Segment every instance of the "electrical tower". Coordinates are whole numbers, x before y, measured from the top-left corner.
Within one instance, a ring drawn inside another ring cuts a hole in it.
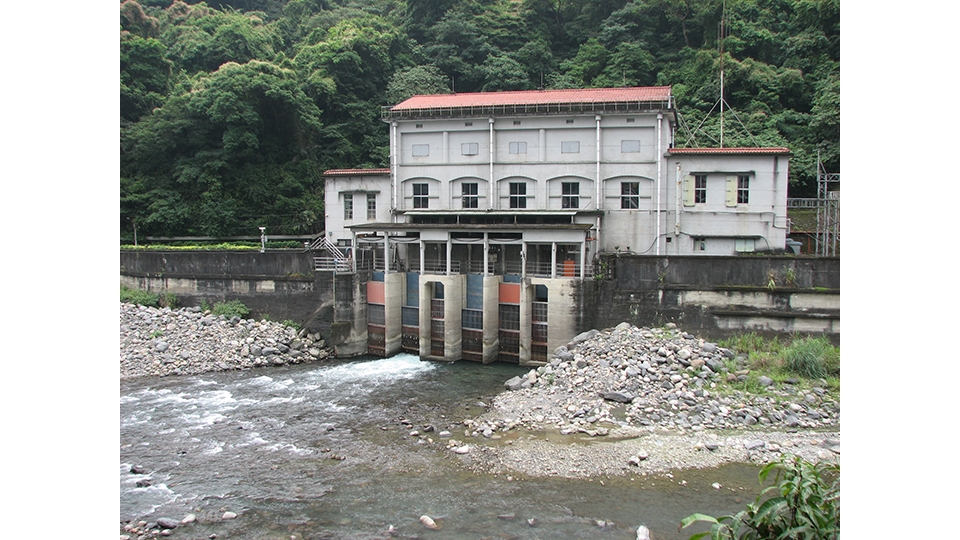
[[[837,256],[839,252],[840,226],[840,189],[831,190],[831,185],[835,184],[839,189],[840,173],[827,173],[823,166],[818,151],[817,168],[817,183],[818,187],[817,200],[817,220],[816,243],[816,253],[821,256]]]

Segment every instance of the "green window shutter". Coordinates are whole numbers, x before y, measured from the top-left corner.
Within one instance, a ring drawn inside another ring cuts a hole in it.
[[[726,207],[737,207],[737,188],[738,190],[737,176],[726,176]]]
[[[683,179],[683,206],[694,206],[695,202],[695,180],[693,175],[686,175]]]

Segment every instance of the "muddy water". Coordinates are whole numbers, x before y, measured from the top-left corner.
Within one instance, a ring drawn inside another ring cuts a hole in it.
[[[695,511],[716,514],[738,511],[759,492],[756,466],[732,465],[701,471],[674,472],[673,477],[619,477],[585,480],[478,475],[466,470],[455,455],[410,435],[413,430],[433,437],[446,428],[462,439],[460,420],[479,414],[508,378],[528,370],[510,364],[428,363],[409,355],[184,377],[152,378],[121,382],[120,521],[198,515],[198,523],[176,529],[172,538],[288,539],[329,538],[357,539],[393,537],[442,538],[587,538],[632,539],[639,523],[648,526],[658,540],[689,537],[693,530],[677,531],[679,520]],[[428,531],[417,519],[422,515],[431,515],[442,528]],[[235,520],[220,519],[226,510],[240,514]],[[133,465],[146,469],[144,475],[129,472]]]

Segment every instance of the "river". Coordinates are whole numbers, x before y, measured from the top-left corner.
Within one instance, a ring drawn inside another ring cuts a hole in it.
[[[703,471],[676,471],[672,478],[627,476],[588,480],[482,475],[467,471],[456,454],[424,441],[426,436],[438,442],[440,431],[449,430],[457,440],[466,441],[459,420],[479,415],[508,378],[529,370],[512,364],[434,363],[405,354],[386,359],[371,358],[176,377],[128,379],[120,381],[120,521],[148,521],[197,514],[198,522],[175,529],[171,538],[290,539],[386,539],[391,528],[395,538],[547,538],[634,539],[637,526],[645,523],[657,540],[684,538],[701,529],[676,531],[681,518],[698,511],[716,515],[738,511],[758,494],[757,467],[740,463]],[[417,520],[427,514],[440,523],[441,530],[428,530]],[[240,514],[236,519],[220,519],[226,510]],[[130,472],[133,465],[144,469],[143,475]],[[725,489],[710,487],[718,481]]]

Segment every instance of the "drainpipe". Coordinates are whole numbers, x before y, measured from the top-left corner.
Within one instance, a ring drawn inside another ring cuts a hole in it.
[[[600,199],[601,191],[601,175],[600,171],[601,163],[601,115],[595,115],[596,123],[596,172],[595,201],[595,207],[598,211],[602,210],[601,197]]]
[[[489,198],[488,207],[494,208],[494,197],[495,189],[494,168],[495,152],[494,141],[494,118],[488,118],[489,128],[489,177],[488,194]]]
[[[391,140],[392,144],[391,153],[391,160],[392,164],[391,168],[392,182],[391,205],[392,205],[391,214],[393,217],[392,221],[395,222],[396,218],[398,186],[398,166],[400,163],[398,152],[398,143],[397,139],[398,135],[397,130],[397,122],[391,122]]]
[[[662,167],[662,156],[663,152],[662,145],[662,123],[663,117],[662,113],[657,113],[657,132],[656,134],[657,146],[656,150],[657,154],[656,158],[657,162],[657,192],[655,236],[656,248],[656,255],[659,256],[661,243],[660,236],[660,225],[661,221],[660,206],[662,196],[661,191]]]
[[[595,116],[596,124],[596,169],[595,173],[596,177],[595,196],[596,197],[595,207],[599,212],[602,208],[600,197],[601,190],[600,188],[601,180],[600,173],[601,151],[601,129],[600,124],[601,118],[600,114]],[[598,252],[601,245],[601,228],[602,216],[598,211],[597,220],[597,238]]]
[[[676,205],[674,233],[678,240],[680,232],[680,216],[682,208],[682,200],[683,192],[681,168],[681,165],[678,161],[677,166],[677,176],[676,180],[677,184]]]

